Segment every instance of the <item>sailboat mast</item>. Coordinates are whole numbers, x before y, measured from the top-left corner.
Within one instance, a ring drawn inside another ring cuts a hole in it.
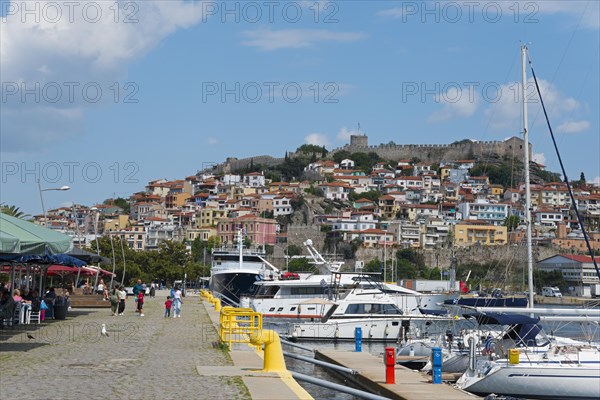
[[[529,161],[529,138],[528,125],[527,102],[526,57],[527,59],[527,45],[521,46],[522,72],[522,105],[524,140],[524,149],[525,193],[526,197],[525,202],[525,212],[527,252],[528,286],[528,299],[530,308],[534,308],[533,271],[532,236],[531,205],[530,174]]]

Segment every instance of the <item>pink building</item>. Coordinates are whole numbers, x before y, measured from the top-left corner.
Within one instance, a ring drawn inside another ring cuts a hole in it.
[[[250,239],[252,244],[259,245],[267,244],[268,245],[274,245],[276,241],[276,234],[277,222],[272,219],[261,218],[255,215],[245,215],[235,218],[221,219],[217,225],[217,234],[222,243],[235,243],[237,235],[240,229],[243,230],[245,238]]]

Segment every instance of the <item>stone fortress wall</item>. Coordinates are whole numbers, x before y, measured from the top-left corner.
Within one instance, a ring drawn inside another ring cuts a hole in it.
[[[523,149],[524,141],[517,137],[512,137],[502,141],[473,141],[467,140],[452,144],[424,144],[414,145],[382,144],[375,146],[369,146],[367,135],[351,135],[351,143],[331,151],[330,155],[343,150],[353,153],[358,152],[368,153],[373,152],[388,160],[397,160],[418,158],[425,162],[439,162],[457,160],[478,160],[505,157],[523,159],[524,155]],[[530,160],[532,155],[532,148],[530,143],[529,148]]]
[[[396,161],[405,159],[410,160],[416,157],[424,162],[439,162],[459,160],[478,160],[512,158],[523,160],[524,156],[523,150],[524,140],[514,136],[503,141],[474,141],[466,140],[451,144],[382,144],[375,146],[369,146],[367,135],[352,135],[349,144],[331,151],[328,155],[330,157],[337,152],[344,150],[351,153],[358,152],[368,153],[374,152],[384,159]],[[251,164],[270,166],[278,165],[284,162],[285,158],[266,155],[238,159],[230,156],[225,162],[214,167],[213,172],[220,174],[239,171],[247,167]],[[530,161],[532,158],[532,147],[530,143],[529,148]],[[288,157],[295,157],[295,152],[288,152]]]

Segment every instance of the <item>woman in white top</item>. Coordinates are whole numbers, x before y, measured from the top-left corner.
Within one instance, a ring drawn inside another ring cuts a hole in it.
[[[124,286],[121,285],[119,288],[118,293],[119,300],[118,315],[123,315],[123,314],[125,307],[125,302],[127,295]]]
[[[179,287],[175,287],[172,306],[173,310],[173,318],[175,318],[180,317],[181,307],[182,303],[183,305],[182,298],[182,293]]]

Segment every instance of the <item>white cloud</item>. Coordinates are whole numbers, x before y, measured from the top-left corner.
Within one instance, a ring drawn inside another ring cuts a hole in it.
[[[354,130],[350,130],[345,127],[344,127],[342,128],[341,128],[337,135],[337,139],[338,141],[349,142],[350,140],[350,136],[353,135],[358,135],[361,133],[359,132]]]
[[[592,184],[595,186],[596,186],[600,187],[600,176],[595,177],[592,181],[588,182]]]
[[[443,105],[442,109],[434,111],[428,118],[428,122],[442,122],[457,117],[470,117],[476,112],[478,105],[478,99],[474,91],[456,86],[451,86],[443,93],[436,95],[436,103],[444,104]]]
[[[210,145],[215,145],[219,143],[219,142],[216,138],[212,137],[208,137],[207,139],[207,143]]]
[[[557,132],[569,134],[582,132],[588,130],[591,125],[589,121],[585,120],[579,121],[567,121],[563,123],[557,127]]]
[[[301,48],[310,47],[316,44],[326,42],[352,42],[364,39],[366,35],[362,33],[348,32],[338,32],[321,29],[292,29],[274,30],[266,28],[262,28],[252,31],[245,31],[241,34],[248,40],[242,41],[242,45],[257,47],[261,50],[268,51],[291,48]]]
[[[88,1],[74,2],[68,7],[64,2],[36,1],[36,7],[49,12],[41,12],[37,23],[34,15],[24,15],[25,2],[13,2],[11,12],[2,13],[0,27],[0,66],[3,84],[20,89],[15,95],[4,91],[0,116],[3,122],[2,143],[2,152],[7,152],[38,149],[49,144],[59,145],[62,141],[83,133],[85,111],[99,105],[114,102],[113,85],[126,77],[129,64],[143,56],[169,35],[178,29],[189,27],[199,22],[202,16],[201,4],[180,0],[125,3]],[[102,94],[97,102],[88,101],[81,90],[88,83],[101,88]],[[33,89],[40,97],[39,101],[32,95],[22,99],[22,88]],[[61,90],[60,95],[44,93],[48,85],[57,85]],[[116,3],[127,8],[115,9]],[[72,89],[75,96],[69,96]],[[122,90],[120,95],[128,94]]]
[[[567,0],[545,1],[518,0],[507,2],[490,0],[469,4],[461,2],[452,2],[447,8],[437,0],[425,2],[407,2],[400,7],[385,9],[376,13],[377,16],[393,19],[400,19],[404,22],[410,21],[423,22],[439,21],[453,23],[456,14],[453,10],[458,7],[462,8],[460,17],[464,20],[477,19],[485,21],[483,16],[489,4],[494,7],[488,10],[500,9],[502,19],[513,19],[517,18],[528,23],[535,23],[541,20],[545,14],[562,14],[568,16],[569,23],[573,24],[581,22],[581,26],[591,29],[600,29],[600,3],[596,1],[577,1]]]
[[[534,3],[536,6],[536,11],[542,14],[566,14],[577,19],[578,22],[581,17],[581,23],[583,27],[594,29],[600,28],[600,11],[599,2],[595,1],[580,1],[565,0],[561,1],[539,1]],[[525,4],[529,1],[527,0],[517,0]]]
[[[482,100],[490,104],[484,113],[490,120],[490,126],[497,129],[522,129],[522,119],[521,82],[511,82],[506,84],[487,83],[485,90],[481,86]],[[552,84],[547,81],[537,78],[546,108],[554,120],[581,109],[581,104],[574,98],[565,96]],[[527,85],[527,90],[529,125],[545,124],[541,104],[533,78],[529,78]]]
[[[328,146],[329,142],[328,138],[324,135],[319,133],[311,133],[304,138],[305,143],[307,144],[311,144],[321,146]]]
[[[402,18],[405,14],[405,10],[401,7],[396,7],[388,9],[387,9],[380,11],[375,14],[378,16],[385,17],[389,18],[396,19]]]
[[[542,165],[546,165],[546,158],[544,153],[534,153],[532,157],[532,161]]]

